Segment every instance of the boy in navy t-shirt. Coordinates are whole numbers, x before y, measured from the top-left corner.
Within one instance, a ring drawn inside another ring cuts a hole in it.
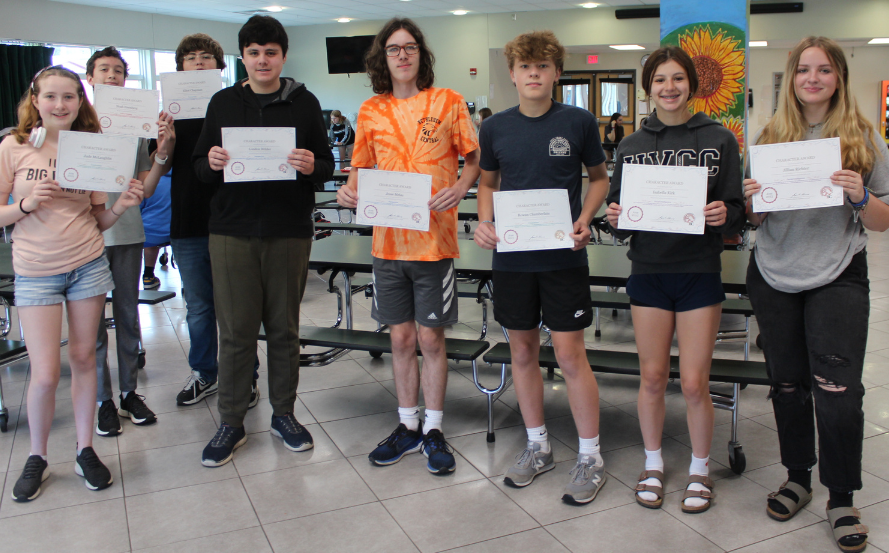
[[[504,477],[505,484],[516,487],[528,486],[537,474],[553,469],[555,465],[544,422],[543,385],[538,356],[540,342],[539,325],[541,321],[551,330],[555,352],[567,384],[569,401],[580,439],[578,459],[562,498],[568,504],[584,504],[594,500],[606,477],[599,449],[599,403],[597,383],[585,355],[584,331],[592,322],[588,264],[585,246],[590,242],[590,223],[608,192],[608,178],[596,120],[591,112],[552,101],[552,89],[562,72],[565,50],[551,31],[540,31],[520,35],[506,45],[505,52],[519,96],[519,105],[488,118],[480,133],[482,175],[478,194],[479,224],[474,241],[485,249],[494,249],[499,239],[493,219],[493,192],[498,190],[567,189],[573,223],[574,248],[513,252],[493,252],[494,318],[509,331],[513,380],[528,435],[527,447]],[[591,183],[586,196],[582,198],[582,166],[586,166]]]

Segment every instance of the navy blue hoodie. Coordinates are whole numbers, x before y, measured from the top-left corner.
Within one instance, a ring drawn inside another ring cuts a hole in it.
[[[699,112],[683,125],[667,126],[653,115],[648,118],[640,129],[622,140],[615,155],[615,166],[606,205],[620,202],[620,194],[623,163],[636,163],[654,165],[705,166],[709,168],[707,203],[723,200],[727,209],[726,222],[718,227],[706,225],[704,235],[695,235],[641,231],[622,231],[612,228],[613,234],[622,240],[631,237],[628,255],[632,262],[632,273],[706,273],[721,272],[721,254],[724,249],[722,236],[737,234],[745,224],[745,207],[742,190],[742,176],[738,143],[733,133],[714,120]]]

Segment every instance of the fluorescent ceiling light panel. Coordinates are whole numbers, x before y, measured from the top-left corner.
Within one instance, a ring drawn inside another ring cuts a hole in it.
[[[347,23],[351,21],[353,19],[347,18],[341,18],[337,19],[337,22],[343,23]]]
[[[580,7],[589,9],[598,7],[601,4],[595,3],[583,3],[585,4],[580,4]]]
[[[465,15],[469,12],[465,10],[456,10],[452,12],[455,15]]]
[[[271,12],[280,12],[284,10],[284,7],[278,6],[271,6],[264,8],[266,11]]]
[[[889,38],[874,38],[867,43],[869,44],[889,44]]]
[[[766,41],[750,41],[749,43],[749,47],[766,47],[768,46],[768,42]]]
[[[630,44],[626,44],[624,45],[610,45],[609,47],[613,49],[622,50],[642,50],[646,49],[643,46]]]

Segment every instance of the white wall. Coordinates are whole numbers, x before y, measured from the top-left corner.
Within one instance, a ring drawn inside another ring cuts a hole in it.
[[[39,42],[101,46],[113,45],[121,47],[174,50],[185,35],[201,32],[208,34],[220,42],[226,54],[238,54],[237,33],[242,25],[137,12],[87,6],[44,0],[0,0],[0,38]]]

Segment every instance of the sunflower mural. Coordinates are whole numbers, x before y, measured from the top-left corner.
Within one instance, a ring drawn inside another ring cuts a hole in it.
[[[735,134],[743,157],[745,147],[746,123],[746,81],[748,10],[746,0],[661,0],[661,46],[679,46],[692,57],[698,74],[699,88],[689,105],[693,112],[700,111],[720,122]]]

